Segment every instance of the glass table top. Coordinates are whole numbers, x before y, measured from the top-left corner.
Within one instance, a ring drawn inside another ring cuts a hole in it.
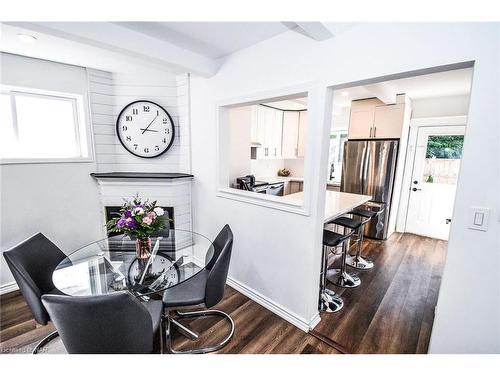
[[[194,232],[181,230],[169,230],[165,237],[151,237],[152,249],[150,257],[146,259],[137,259],[136,254],[136,241],[125,235],[116,236],[90,243],[68,255],[56,268],[53,274],[53,282],[57,289],[68,295],[81,296],[100,295],[122,290],[128,290],[136,296],[145,296],[160,292],[174,285],[184,282],[204,269],[213,257],[214,251],[212,242],[207,238]]]

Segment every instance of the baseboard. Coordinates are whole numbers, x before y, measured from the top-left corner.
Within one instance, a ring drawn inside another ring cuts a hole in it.
[[[319,312],[319,310],[316,315],[312,318],[309,324],[309,330],[313,330],[318,323],[320,322],[321,318]]]
[[[307,332],[319,323],[320,319],[319,313],[313,317],[310,321],[304,319],[291,312],[279,304],[263,296],[259,293],[246,285],[228,276],[227,281],[228,285],[249,298],[287,321],[305,332]]]
[[[12,282],[0,286],[0,295],[1,295],[18,290],[19,289],[16,282]]]

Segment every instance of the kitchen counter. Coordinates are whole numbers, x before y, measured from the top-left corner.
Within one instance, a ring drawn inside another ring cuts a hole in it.
[[[368,202],[371,198],[371,196],[331,191],[326,191],[325,211],[324,216],[324,222],[330,221],[348,212],[358,206]],[[303,204],[303,192],[293,193],[282,197],[282,201],[294,204]]]
[[[324,222],[330,221],[348,212],[356,207],[361,205],[371,200],[371,196],[332,191],[327,191],[326,194],[325,209]]]

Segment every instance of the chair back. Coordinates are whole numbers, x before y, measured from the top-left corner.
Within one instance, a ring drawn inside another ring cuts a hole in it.
[[[57,266],[66,256],[59,248],[41,233],[37,233],[23,242],[4,252],[3,255],[25,299],[33,314],[35,319],[39,324],[46,325],[50,319],[40,299],[42,295],[55,289],[52,279],[53,272]]]
[[[79,297],[55,295],[42,295],[42,302],[48,311],[66,349],[69,354],[125,353],[151,353],[153,349],[153,342],[154,338],[152,318],[147,310],[136,298],[126,291],[122,291],[104,295]]]
[[[233,234],[228,224],[226,224],[217,236],[213,243],[214,250],[214,254],[206,267],[209,272],[205,290],[205,305],[210,308],[222,300],[224,292],[230,261],[233,243]]]

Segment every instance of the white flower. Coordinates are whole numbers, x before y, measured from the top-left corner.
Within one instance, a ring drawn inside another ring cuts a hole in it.
[[[164,215],[164,210],[160,207],[156,207],[152,210],[156,213],[157,216],[161,216]]]
[[[144,213],[144,209],[141,207],[136,207],[135,209],[134,207],[133,214],[134,216],[139,215],[143,215]]]

